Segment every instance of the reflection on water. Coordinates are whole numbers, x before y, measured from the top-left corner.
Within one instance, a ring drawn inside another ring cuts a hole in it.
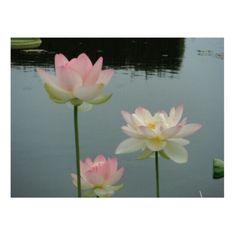
[[[199,190],[206,197],[222,197],[224,193],[224,179],[212,180],[212,163],[215,158],[224,159],[224,128],[223,89],[224,63],[223,59],[224,45],[223,39],[84,39],[43,39],[40,51],[12,51],[11,88],[12,134],[11,138],[12,160],[11,165],[12,196],[19,197],[27,196],[31,197],[64,196],[69,197],[76,196],[76,191],[72,185],[69,173],[75,172],[73,124],[73,113],[71,107],[64,105],[57,105],[50,101],[35,71],[38,66],[44,67],[54,74],[54,53],[63,52],[69,58],[75,57],[81,52],[86,52],[94,61],[100,56],[104,57],[105,66],[115,68],[115,74],[107,88],[107,92],[113,92],[113,98],[107,103],[95,108],[89,112],[79,114],[81,145],[81,157],[94,157],[102,152],[106,156],[112,156],[117,145],[127,137],[120,129],[124,122],[119,111],[124,110],[131,112],[137,107],[141,105],[154,112],[161,109],[167,109],[180,103],[184,103],[185,109],[184,114],[189,120],[203,124],[203,128],[190,138],[191,144],[186,147],[189,153],[189,163],[182,165],[160,159],[161,197],[199,197]],[[126,186],[114,196],[118,197],[146,197],[155,196],[155,180],[154,160],[136,161],[136,153],[118,156],[120,165],[125,167],[123,182]]]
[[[132,69],[136,71],[144,71],[147,79],[149,74],[157,74],[161,77],[170,76],[177,73],[181,66],[184,53],[184,39],[168,38],[170,39],[151,38],[147,39],[137,38],[131,38],[127,39],[123,38],[118,39],[116,38],[109,38],[103,39],[99,38],[67,39],[44,38],[39,49],[29,50],[19,50],[21,51],[13,50],[12,53],[12,65],[17,66],[17,65],[34,66],[53,67],[54,55],[56,53],[62,53],[69,58],[72,58],[83,52],[89,55],[93,62],[100,56],[104,56],[104,65],[115,68]]]

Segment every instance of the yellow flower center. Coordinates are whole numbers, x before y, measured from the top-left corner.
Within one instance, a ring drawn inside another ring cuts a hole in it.
[[[153,138],[152,137],[151,141],[156,143],[160,143],[164,140],[162,140],[161,137],[157,136]]]
[[[156,123],[152,122],[150,122],[147,124],[147,128],[148,127],[152,129],[155,129],[156,127]]]

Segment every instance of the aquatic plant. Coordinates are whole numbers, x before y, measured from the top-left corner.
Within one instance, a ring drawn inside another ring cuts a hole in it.
[[[116,191],[120,190],[123,186],[122,184],[116,185],[119,181],[124,173],[124,167],[118,169],[118,165],[117,158],[106,158],[102,155],[98,155],[94,160],[94,161],[89,157],[84,160],[80,160],[81,174],[81,187],[85,196],[108,197],[112,196]],[[71,173],[72,180],[74,185],[77,186],[78,184],[77,174]]]
[[[55,54],[55,68],[56,74],[55,76],[48,73],[44,69],[37,68],[38,75],[40,76],[43,82],[45,90],[46,90],[51,100],[56,103],[63,104],[69,102],[74,106],[74,123],[75,137],[76,157],[77,175],[80,176],[80,158],[78,120],[78,111],[87,111],[91,109],[93,105],[103,104],[111,98],[112,94],[107,95],[105,96],[101,95],[105,86],[109,83],[113,74],[113,69],[103,70],[102,71],[103,59],[102,57],[99,58],[94,65],[93,65],[88,56],[84,52],[76,58],[71,59],[70,61],[62,54]],[[80,177],[77,184],[78,192],[78,196],[81,197],[81,190]]]
[[[183,105],[179,105],[179,106],[171,108],[169,114],[165,111],[161,110],[153,115],[146,109],[142,107],[138,107],[133,114],[123,111],[121,112],[123,117],[127,123],[127,125],[122,127],[123,132],[131,137],[120,143],[116,150],[116,154],[127,153],[141,150],[143,151],[137,159],[146,159],[155,153],[155,159],[157,186],[157,196],[159,196],[159,180],[158,153],[164,158],[171,160],[177,163],[186,163],[188,159],[188,153],[184,146],[190,143],[184,138],[192,134],[202,127],[200,124],[187,124],[187,118],[182,119],[183,109]]]

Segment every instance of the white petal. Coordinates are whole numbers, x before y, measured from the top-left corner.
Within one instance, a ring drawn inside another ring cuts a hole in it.
[[[174,142],[168,142],[165,148],[164,149],[164,153],[172,160],[177,163],[186,163],[188,159],[188,154],[186,149],[182,146]]]
[[[127,153],[134,152],[144,148],[144,141],[140,139],[129,138],[120,143],[115,152],[116,154]]]
[[[121,111],[121,113],[124,119],[130,126],[135,127],[135,125],[133,121],[131,116],[133,116],[131,114],[126,111]]]
[[[104,87],[104,85],[100,84],[95,84],[97,85],[85,86],[76,88],[73,92],[76,97],[84,101],[88,101],[97,97],[100,95]]]
[[[164,130],[163,131],[161,134],[161,136],[165,139],[167,139],[173,137],[179,132],[182,127],[178,125]]]
[[[85,102],[84,102],[79,106],[78,107],[78,112],[85,112],[90,111],[93,107],[93,105]]]
[[[124,126],[120,127],[122,128],[123,132],[129,136],[136,138],[138,138],[142,137],[138,132],[130,127]]]
[[[132,114],[131,117],[132,122],[134,126],[145,126],[145,123],[143,119],[141,119],[143,118],[136,115],[137,114]]]
[[[152,138],[156,136],[156,133],[150,128],[143,126],[138,127],[139,131],[140,129],[141,134],[143,134],[143,136],[148,138]]]
[[[73,185],[77,187],[77,174],[72,173],[70,174],[72,178],[72,181]]]
[[[139,117],[140,117],[144,120],[152,120],[153,118],[150,112],[146,109],[142,107],[138,107],[135,111],[135,114]]]
[[[183,105],[182,103],[181,105],[177,106],[175,112],[175,117],[174,121],[175,119],[175,124],[177,124],[180,120],[182,116],[183,112],[183,108],[184,110]]]
[[[172,107],[169,113],[169,118],[172,120],[176,119],[175,118],[176,110],[175,112],[175,107]]]
[[[168,140],[179,144],[180,145],[184,146],[189,144],[190,142],[191,141],[181,138],[172,138]]]
[[[202,127],[202,125],[200,124],[186,124],[188,125],[184,125],[181,130],[177,133],[178,134],[174,136],[176,137],[184,137],[188,136],[192,134]]]
[[[183,118],[181,122],[180,121],[179,125],[183,126],[187,124],[187,117]]]

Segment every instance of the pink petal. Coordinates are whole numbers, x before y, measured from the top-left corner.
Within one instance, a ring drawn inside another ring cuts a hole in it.
[[[99,162],[106,162],[106,158],[102,155],[99,155],[95,158],[94,163]]]
[[[78,57],[73,59],[69,62],[69,65],[71,68],[79,73],[82,79],[85,79],[87,75],[88,77],[89,72],[92,68],[92,64],[88,56],[84,53],[80,54]]]
[[[87,173],[86,171],[86,181],[90,184],[95,186],[99,186],[103,184],[104,183],[104,179],[103,176],[102,176],[97,173],[92,171],[88,171]]]
[[[74,88],[82,86],[82,80],[78,72],[77,72],[73,70],[67,66],[60,66],[62,67],[58,67],[57,72],[58,82],[61,87],[69,91],[73,91]]]
[[[94,164],[91,158],[87,157],[84,161],[84,162],[87,167],[88,168],[89,168]]]
[[[124,168],[123,167],[121,168],[114,173],[110,178],[110,179],[106,181],[107,184],[112,185],[116,184],[121,178],[122,177],[124,172]]]
[[[90,71],[88,75],[85,79],[84,81],[84,85],[92,85],[96,84],[97,81],[101,71],[103,62],[103,58],[101,56],[94,65]]]
[[[108,162],[110,170],[110,175],[112,175],[116,172],[118,165],[117,158],[108,158]]]
[[[101,83],[105,85],[107,85],[110,81],[113,75],[114,71],[111,69],[107,69],[109,70],[105,70],[101,71],[101,72],[96,83]]]
[[[184,126],[183,126],[181,130],[179,131],[175,137],[184,137],[188,136],[192,134],[202,127],[202,125],[200,124],[188,124]]]
[[[58,67],[66,65],[68,62],[68,60],[63,54],[59,53],[61,54],[57,54],[55,55],[55,59],[54,59],[55,61],[55,65],[56,71]]]

